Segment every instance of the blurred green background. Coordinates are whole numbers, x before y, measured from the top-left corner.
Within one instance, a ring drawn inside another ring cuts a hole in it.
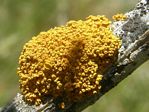
[[[18,58],[22,49],[23,45],[35,35],[38,35],[40,31],[45,31],[52,27],[61,25],[65,24],[69,20],[76,20],[83,19],[90,15],[95,15],[104,14],[111,19],[111,16],[117,13],[125,12],[131,10],[137,2],[137,0],[0,0],[0,107],[5,105],[10,99],[14,97],[19,90],[18,76],[16,74],[16,70],[18,62]],[[149,61],[140,67],[130,76],[116,87],[105,95],[95,104],[87,108],[84,112],[149,112],[149,88],[148,90],[149,82],[149,77],[148,72]]]

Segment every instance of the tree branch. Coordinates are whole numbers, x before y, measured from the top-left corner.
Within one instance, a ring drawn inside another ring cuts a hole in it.
[[[83,100],[75,103],[73,102],[70,104],[64,104],[67,106],[63,109],[59,109],[58,105],[62,98],[52,99],[46,96],[45,101],[46,103],[37,107],[37,106],[33,105],[29,105],[23,100],[23,96],[19,93],[15,97],[12,102],[2,109],[0,110],[3,112],[15,111],[20,112],[41,112],[39,111],[48,112],[79,112],[81,111],[90,105],[94,103],[103,95],[115,86],[129,75],[137,68],[143,63],[149,59],[149,1],[147,0],[141,0],[136,6],[133,10],[125,14],[127,16],[127,20],[125,21],[117,21],[112,24],[113,33],[119,37],[120,37],[122,41],[122,45],[119,51],[118,59],[116,61],[106,72],[101,83],[101,87],[102,87],[99,93],[89,97],[87,97]]]

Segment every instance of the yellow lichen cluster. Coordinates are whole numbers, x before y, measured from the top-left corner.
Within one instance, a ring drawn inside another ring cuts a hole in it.
[[[117,15],[112,16],[113,20],[118,21],[123,21],[127,19],[127,16],[121,13],[119,14],[115,14]]]
[[[114,35],[110,29],[110,21],[104,16],[90,16],[84,21],[81,20],[77,21],[72,21],[68,22],[65,26],[57,27],[46,32],[41,32],[38,36],[34,37],[27,43],[26,43],[20,56],[19,61],[18,74],[20,78],[20,88],[22,93],[27,101],[34,104],[38,105],[43,102],[43,97],[47,95],[51,96],[56,99],[58,96],[62,96],[72,101],[76,101],[81,99],[87,96],[92,95],[98,92],[101,87],[100,82],[103,76],[102,76],[104,72],[117,56],[117,53],[121,43],[119,39]]]

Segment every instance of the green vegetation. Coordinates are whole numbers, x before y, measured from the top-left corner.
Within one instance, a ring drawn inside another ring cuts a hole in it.
[[[22,49],[23,45],[35,35],[38,35],[40,31],[46,31],[50,28],[55,26],[59,26],[66,23],[69,20],[75,20],[82,19],[90,15],[104,14],[109,17],[115,14],[120,12],[122,13],[131,9],[136,4],[137,0],[73,0],[23,0],[0,0],[0,107],[5,105],[10,99],[14,97],[19,90],[18,83],[18,77],[16,74],[16,70],[18,63],[18,58]],[[149,92],[148,88],[149,82],[148,70],[149,62],[147,62],[137,70],[130,76],[115,88],[104,96],[94,105],[85,110],[84,112],[96,112],[100,111],[105,112],[148,112],[149,110],[148,106]]]

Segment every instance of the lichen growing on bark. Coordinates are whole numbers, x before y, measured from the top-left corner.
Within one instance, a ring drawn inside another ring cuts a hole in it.
[[[116,58],[118,53],[118,49],[120,48],[121,42],[112,32],[110,28],[110,21],[104,16],[90,16],[84,21],[81,20],[77,21],[70,21],[64,26],[56,27],[47,31],[48,32],[42,32],[38,35],[34,37],[28,42],[24,45],[23,49],[19,58],[19,63],[18,72],[17,72],[20,78],[20,86],[21,92],[24,96],[27,102],[37,105],[41,104],[43,100],[43,96],[48,95],[55,98],[62,96],[66,98],[70,101],[76,102],[76,101],[80,100],[86,96],[89,96],[98,93],[101,87],[100,82],[102,78],[105,71],[111,63],[113,63]]]

